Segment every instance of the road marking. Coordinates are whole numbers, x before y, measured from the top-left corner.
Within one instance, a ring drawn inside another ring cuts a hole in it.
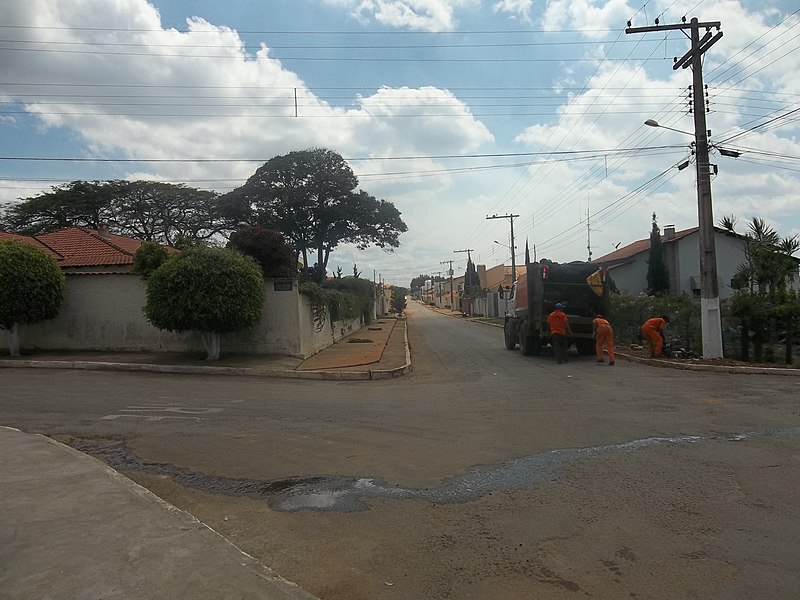
[[[145,415],[139,414],[113,414],[104,416],[99,420],[113,420],[125,417],[140,418],[150,421],[158,421],[166,419],[181,419],[206,420],[198,416],[176,416],[179,415],[208,415],[220,413],[224,410],[218,406],[204,407],[194,406],[178,403],[156,403],[141,403],[132,405],[119,409],[119,413],[157,413]],[[176,413],[167,415],[158,413]]]
[[[126,414],[117,414],[115,415],[108,415],[104,416],[99,420],[113,420],[126,417],[133,418],[140,418],[149,421],[159,421],[167,419],[188,419],[198,421],[206,420],[200,417],[178,416],[158,416],[148,415]]]
[[[223,408],[192,408],[176,407],[155,408],[150,407],[144,408],[128,408],[120,409],[121,411],[130,412],[170,412],[182,414],[210,414],[222,412]]]

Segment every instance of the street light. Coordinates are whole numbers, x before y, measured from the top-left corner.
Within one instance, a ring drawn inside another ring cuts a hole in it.
[[[710,133],[705,130],[704,113],[701,120],[695,119],[695,140],[698,216],[698,225],[700,256],[701,286],[701,319],[703,356],[707,358],[719,358],[723,356],[722,333],[713,219],[708,137]],[[653,127],[659,127],[690,135],[690,133],[661,125],[655,120],[647,119],[645,125]]]
[[[688,135],[693,135],[692,133],[672,128],[661,124],[657,120],[649,119],[644,122],[644,124],[651,127],[667,129]]]

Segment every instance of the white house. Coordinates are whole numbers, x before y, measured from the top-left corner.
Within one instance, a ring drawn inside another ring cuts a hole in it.
[[[698,227],[676,231],[674,226],[666,225],[661,237],[666,265],[668,270],[671,296],[684,294],[699,297],[701,292],[699,241]],[[649,237],[625,246],[594,260],[598,265],[608,268],[609,273],[620,292],[636,295],[646,291],[650,241]],[[717,227],[714,228],[719,294],[719,298],[723,300],[730,297],[733,293],[730,283],[739,266],[745,261],[744,244],[746,237]]]

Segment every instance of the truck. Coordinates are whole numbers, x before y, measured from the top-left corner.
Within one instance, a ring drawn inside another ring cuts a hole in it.
[[[526,273],[513,284],[504,323],[504,344],[507,349],[513,350],[518,346],[523,355],[540,355],[550,341],[550,331],[546,319],[557,303],[564,304],[564,310],[568,316],[572,334],[568,339],[568,346],[575,345],[579,354],[590,355],[594,353],[594,345],[592,321],[596,314],[608,315],[610,304],[610,281],[607,271],[590,262],[575,261],[561,264],[544,259],[531,264],[526,255]]]

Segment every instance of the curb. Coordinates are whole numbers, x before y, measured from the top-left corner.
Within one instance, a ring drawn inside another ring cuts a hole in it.
[[[92,361],[49,361],[0,359],[0,368],[28,368],[142,372],[177,374],[191,374],[247,376],[295,379],[353,381],[394,379],[412,371],[412,366],[408,338],[407,325],[404,326],[405,365],[391,369],[355,371],[329,370],[301,371],[243,367],[228,367],[185,365],[160,365],[144,363],[123,363]]]
[[[684,363],[661,359],[655,359],[636,357],[616,351],[616,356],[620,357],[632,362],[663,368],[669,368],[681,370],[737,374],[743,374],[747,375],[752,374],[769,375],[792,376],[800,376],[800,369],[773,368],[738,366],[712,365]]]

